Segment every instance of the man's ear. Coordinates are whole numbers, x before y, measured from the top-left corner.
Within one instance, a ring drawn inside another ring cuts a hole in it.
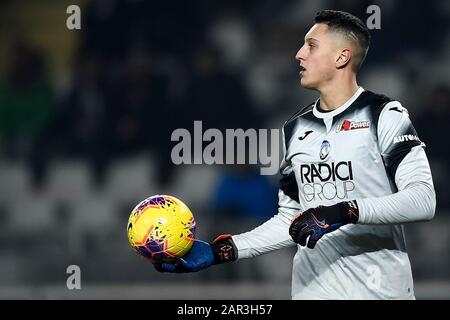
[[[342,50],[336,61],[336,67],[339,69],[343,68],[348,64],[349,64],[352,57],[352,53],[350,49],[346,48]]]

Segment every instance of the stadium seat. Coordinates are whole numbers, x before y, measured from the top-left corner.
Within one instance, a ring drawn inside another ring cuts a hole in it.
[[[187,204],[190,205],[194,204],[202,206],[208,204],[213,191],[217,183],[218,175],[218,168],[213,166],[205,165],[186,165],[178,168],[173,184],[168,188],[167,192],[179,198]]]
[[[55,213],[56,209],[55,202],[49,195],[37,192],[33,192],[28,194],[19,201],[12,202],[9,204],[10,214],[9,221],[10,231],[17,235],[29,234],[29,235],[33,234],[51,232],[55,222]]]
[[[106,184],[105,191],[112,201],[119,204],[133,205],[151,195],[159,193],[158,187],[156,184],[156,179],[154,178],[155,168],[152,159],[144,155],[141,156],[118,160],[113,163],[110,168],[106,180]]]
[[[19,201],[29,193],[31,188],[31,182],[29,169],[22,163],[18,162],[0,162],[0,201],[9,203]]]
[[[93,186],[92,175],[87,162],[81,161],[59,161],[50,166],[45,190],[51,198],[57,202],[62,202],[71,204],[82,201],[85,198],[92,192]]]

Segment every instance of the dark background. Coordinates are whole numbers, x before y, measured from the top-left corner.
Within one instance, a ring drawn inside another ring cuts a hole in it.
[[[153,194],[173,194],[187,203],[197,219],[198,238],[209,240],[220,232],[235,233],[250,230],[276,213],[277,176],[260,176],[258,167],[244,166],[171,165],[170,152],[175,143],[169,139],[174,128],[185,128],[192,132],[194,120],[203,120],[203,128],[280,128],[285,120],[300,107],[316,99],[316,93],[300,88],[297,62],[294,57],[313,21],[314,14],[321,9],[347,10],[366,21],[368,5],[377,4],[381,9],[381,30],[372,30],[372,46],[359,77],[359,84],[367,89],[386,94],[400,101],[408,110],[421,139],[426,143],[438,200],[435,220],[427,223],[415,223],[406,226],[408,244],[418,298],[450,298],[450,227],[449,166],[447,130],[450,108],[450,3],[446,1],[261,1],[142,1],[138,0],[0,1],[0,298],[179,298],[256,298],[289,299],[293,247],[235,264],[220,266],[193,275],[169,275],[157,273],[150,264],[137,256],[129,247],[126,234],[126,222],[131,209],[141,200]],[[66,288],[66,267],[73,264],[81,267],[82,290],[70,291]],[[66,9],[72,3],[81,7],[81,30],[68,30]]]

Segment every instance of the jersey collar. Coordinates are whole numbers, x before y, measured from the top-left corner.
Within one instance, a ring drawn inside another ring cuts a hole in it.
[[[321,112],[317,109],[317,105],[319,101],[319,99],[317,99],[314,105],[313,109],[313,113],[317,118],[321,118],[321,119],[333,117],[339,114],[345,110],[352,105],[353,102],[359,97],[361,93],[365,91],[363,87],[358,87],[357,91],[355,92],[353,96],[342,105],[332,111],[328,112]]]

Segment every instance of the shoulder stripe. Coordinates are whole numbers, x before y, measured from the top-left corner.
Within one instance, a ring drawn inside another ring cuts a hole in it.
[[[291,122],[311,111],[312,111],[313,107],[315,103],[316,102],[314,102],[304,107],[295,113],[286,121],[285,126],[290,122]]]
[[[312,111],[314,104],[315,103],[311,103],[311,104],[305,107],[298,111],[287,120],[283,126],[284,135],[285,141],[285,147],[287,151],[288,147],[288,146],[294,130],[296,122],[297,119],[307,114]]]

